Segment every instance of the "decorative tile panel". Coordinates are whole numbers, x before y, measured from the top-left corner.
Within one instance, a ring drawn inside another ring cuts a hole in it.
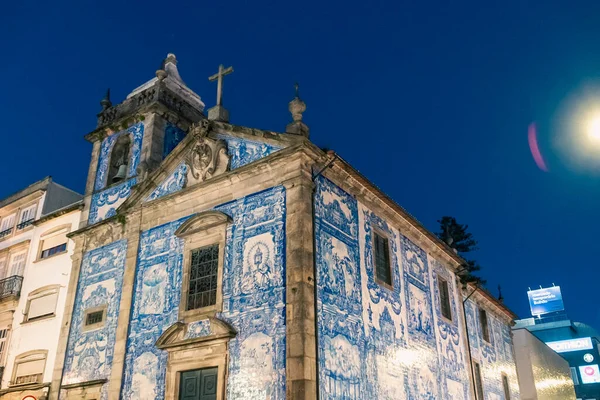
[[[467,315],[468,326],[472,357],[480,363],[483,380],[483,386],[486,399],[493,399],[504,400],[504,394],[501,373],[506,374],[509,381],[511,393],[511,399],[520,399],[519,394],[518,379],[516,375],[516,368],[513,355],[513,349],[512,338],[510,334],[510,328],[489,311],[487,313],[490,338],[490,343],[483,340],[479,323],[479,306],[470,298],[465,304],[465,311]]]
[[[239,334],[228,343],[230,351],[227,392],[227,399],[285,399],[285,389],[285,188],[277,187],[220,206],[215,208],[229,215],[233,222],[228,226],[223,271],[223,312],[215,316],[230,324]],[[183,249],[181,240],[173,235],[186,218],[153,228],[141,234],[131,318],[127,344],[122,397],[129,399],[164,399],[167,353],[155,347],[155,342],[166,329],[177,321],[181,292]],[[207,319],[189,323],[186,338],[210,335],[210,323]]]
[[[282,148],[280,147],[268,144],[264,142],[237,138],[231,136],[219,134],[217,137],[226,141],[227,142],[228,152],[231,157],[230,166],[231,170],[238,168],[262,158],[263,158]]]
[[[153,228],[140,234],[140,243],[127,346],[122,394],[123,398],[132,399],[164,399],[167,353],[155,347],[155,343],[159,336],[169,327],[177,321],[181,293],[183,248],[183,241],[175,236],[174,233],[186,218]]]
[[[131,139],[132,145],[130,153],[129,168],[128,167],[127,177],[132,177],[136,175],[136,171],[139,163],[144,131],[144,125],[142,121],[133,125],[127,129],[111,135],[104,139],[101,146],[98,162],[94,189],[97,191],[106,186],[106,182],[111,153],[113,146],[118,138],[123,135],[131,134]]]
[[[84,255],[81,267],[74,308],[65,360],[63,379],[63,384],[72,384],[110,377],[116,335],[116,331],[127,245],[126,240],[121,240],[89,252]],[[103,305],[107,307],[105,324],[100,328],[83,332],[85,310]],[[107,399],[107,385],[102,388],[102,399]]]
[[[167,157],[171,152],[181,141],[186,136],[186,132],[181,129],[172,123],[168,122],[166,125],[164,138],[163,155],[163,159]]]
[[[146,201],[151,201],[169,194],[176,192],[180,190],[185,186],[188,169],[187,165],[185,163],[181,163],[170,176],[159,185],[146,199]]]
[[[131,187],[136,184],[137,180],[136,178],[132,178],[118,185],[114,186],[92,195],[88,224],[91,225],[110,217],[116,215],[116,211],[121,204],[129,197],[131,191]]]
[[[208,336],[211,334],[211,325],[209,319],[197,321],[188,324],[186,333],[184,339],[189,339]]]
[[[453,271],[446,268],[388,223],[324,177],[319,177],[315,183],[314,207],[315,211],[317,308],[319,387],[321,399],[393,399],[462,400],[470,397],[467,355],[462,324],[461,299]],[[388,238],[392,273],[392,287],[378,283],[374,269],[373,238],[374,229]],[[449,284],[452,320],[441,316],[438,276],[444,277]],[[505,334],[499,328],[500,335],[495,335],[495,343]],[[502,327],[494,321],[492,330]],[[497,385],[489,394],[495,396]]]

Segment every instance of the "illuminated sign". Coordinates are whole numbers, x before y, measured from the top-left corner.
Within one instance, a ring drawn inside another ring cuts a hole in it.
[[[600,372],[598,364],[592,364],[594,365],[579,366],[581,376],[581,380],[583,384],[600,383]]]
[[[590,363],[594,360],[594,358],[592,354],[588,353],[586,353],[583,357],[584,361]]]
[[[592,339],[589,337],[583,338],[566,340],[550,342],[545,343],[556,352],[560,353],[583,350],[588,350],[593,349]]]
[[[561,292],[559,286],[555,286],[553,287],[528,291],[528,296],[532,315],[536,316],[558,311],[564,310]]]

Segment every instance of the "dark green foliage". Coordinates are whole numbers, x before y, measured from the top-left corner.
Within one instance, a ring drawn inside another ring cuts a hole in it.
[[[445,216],[437,222],[440,223],[440,232],[437,232],[436,235],[459,254],[466,262],[460,275],[462,282],[477,282],[485,285],[485,281],[472,273],[480,270],[481,266],[476,261],[469,258],[465,255],[476,250],[477,250],[477,242],[468,230],[468,225],[459,224],[454,217]]]

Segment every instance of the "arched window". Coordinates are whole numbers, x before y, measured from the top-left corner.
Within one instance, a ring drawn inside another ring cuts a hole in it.
[[[111,152],[107,185],[121,181],[126,178],[130,156],[130,152],[131,142],[130,135],[121,135],[116,141]]]

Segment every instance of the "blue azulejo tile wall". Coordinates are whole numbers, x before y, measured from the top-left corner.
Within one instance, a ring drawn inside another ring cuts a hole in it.
[[[321,399],[464,399],[468,394],[468,378],[464,373],[465,351],[458,323],[458,293],[455,284],[451,285],[453,320],[444,321],[439,318],[439,294],[435,290],[438,272],[453,283],[452,273],[430,257],[417,245],[402,235],[392,226],[327,179],[321,177],[316,181],[315,204],[315,231],[317,243],[317,260],[319,387]],[[392,285],[382,285],[376,281],[374,268],[373,239],[374,229],[389,239]]]
[[[80,273],[67,348],[62,383],[64,385],[109,378],[111,370],[115,342],[117,322],[126,254],[127,244],[126,240],[121,240],[88,252],[83,257]],[[103,326],[94,330],[84,331],[84,316],[86,310],[94,307],[106,307],[106,317]],[[102,399],[106,399],[107,389],[106,384],[102,390]]]
[[[230,169],[236,169],[271,154],[276,151],[281,149],[281,147],[271,145],[261,141],[256,141],[238,138],[228,135],[220,134],[217,137],[224,140],[227,144],[228,152],[231,158],[230,163]]]
[[[470,298],[465,305],[472,357],[480,364],[483,381],[484,394],[486,399],[495,400],[504,400],[504,392],[501,374],[507,375],[511,392],[511,399],[519,399],[518,381],[513,353],[512,337],[509,326],[503,323],[489,311],[487,312],[488,320],[489,342],[483,339],[483,335],[479,318],[479,305]]]
[[[239,334],[229,342],[230,352],[227,391],[227,399],[285,399],[285,188],[275,188],[239,199],[215,208],[231,217],[233,222],[228,226],[223,271],[223,312],[216,316],[229,323]],[[144,231],[141,236],[126,355],[122,397],[130,399],[163,399],[165,394],[166,352],[156,349],[155,342],[165,330],[177,321],[181,292],[183,248],[181,240],[174,236],[174,232],[186,218]],[[203,320],[189,325],[187,334],[195,337],[210,334],[209,320]]]

